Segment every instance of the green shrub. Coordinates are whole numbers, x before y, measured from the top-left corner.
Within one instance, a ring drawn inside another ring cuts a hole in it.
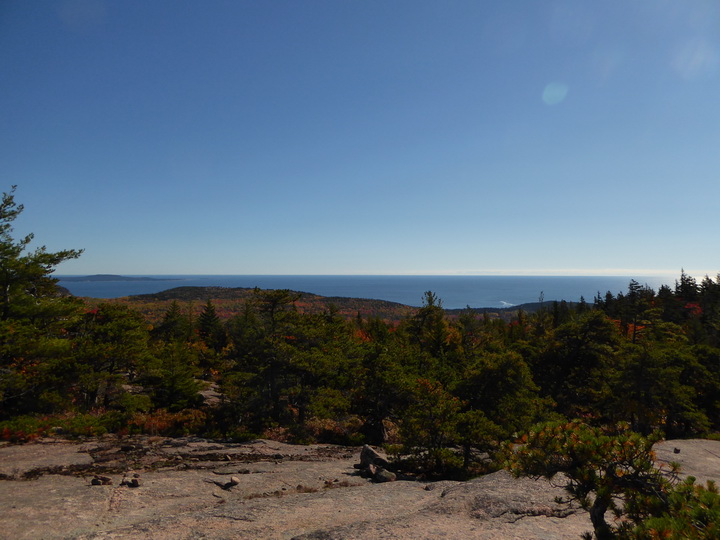
[[[23,416],[19,416],[12,419],[0,422],[0,438],[5,441],[16,443],[27,442],[35,439],[44,436],[50,428],[50,423],[48,417]]]
[[[10,420],[0,422],[0,439],[16,443],[28,442],[41,437],[49,436],[70,437],[70,438],[99,436],[109,432],[121,431],[127,424],[127,417],[119,411],[101,411],[93,413],[66,413],[59,415],[33,416],[28,415],[16,417]]]

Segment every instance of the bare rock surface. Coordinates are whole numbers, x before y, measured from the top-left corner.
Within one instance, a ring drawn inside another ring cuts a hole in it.
[[[686,440],[678,440],[662,441],[655,446],[655,450],[658,464],[666,466],[671,462],[677,462],[681,467],[682,476],[694,476],[699,484],[712,480],[720,484],[720,441],[716,441],[701,439],[688,439]]]
[[[15,478],[28,474],[32,471],[71,468],[75,466],[83,467],[91,464],[93,460],[91,456],[83,450],[81,445],[73,444],[68,444],[64,441],[47,441],[43,444],[33,445],[33,451],[28,451],[27,445],[6,445],[0,448],[0,478],[6,477]]]
[[[358,475],[356,467],[362,449],[328,445],[295,446],[262,439],[244,444],[228,444],[194,438],[139,437],[128,439],[109,437],[83,443],[49,440],[18,446],[0,445],[0,538],[24,539],[107,538],[148,538],[369,539],[384,538],[575,539],[592,528],[585,512],[554,502],[554,497],[563,493],[561,488],[543,480],[517,479],[502,471],[466,482],[445,481],[432,483],[402,480],[378,484]],[[658,445],[659,460],[680,461],[686,470],[700,479],[715,478],[720,470],[720,441],[670,441]],[[110,483],[92,484],[96,478],[109,479]]]

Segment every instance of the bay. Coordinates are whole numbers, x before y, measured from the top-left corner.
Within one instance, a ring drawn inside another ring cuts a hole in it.
[[[674,285],[673,281],[664,276],[497,276],[447,275],[422,276],[380,275],[153,275],[149,281],[63,281],[63,276],[57,276],[60,285],[68,289],[73,295],[107,299],[140,294],[150,294],[181,286],[215,286],[233,288],[289,289],[321,295],[385,300],[413,306],[422,306],[425,291],[433,291],[447,309],[455,309],[469,306],[475,308],[498,308],[538,301],[542,297],[544,301],[562,300],[579,301],[581,297],[591,303],[597,294],[626,292],[631,278],[656,290],[663,284]]]

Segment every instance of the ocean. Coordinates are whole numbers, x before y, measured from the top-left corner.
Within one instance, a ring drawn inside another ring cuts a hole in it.
[[[425,291],[433,291],[447,309],[466,308],[498,308],[538,301],[541,297],[545,301],[561,300],[578,301],[582,297],[591,304],[597,294],[626,292],[631,278],[656,290],[663,284],[674,286],[674,280],[657,276],[632,277],[608,276],[415,276],[342,275],[338,276],[299,275],[157,275],[146,281],[64,281],[62,276],[57,276],[60,285],[68,289],[73,295],[107,299],[132,295],[154,293],[181,286],[258,287],[262,289],[288,289],[321,295],[385,300],[421,307]]]

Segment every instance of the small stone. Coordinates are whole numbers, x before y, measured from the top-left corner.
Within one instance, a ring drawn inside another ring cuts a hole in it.
[[[132,478],[127,484],[127,486],[131,488],[135,488],[140,487],[141,484],[139,479],[137,478]]]
[[[98,478],[93,478],[91,481],[91,485],[102,485],[102,481]]]
[[[232,476],[229,483],[232,485],[238,485],[240,482],[240,478],[236,476]]]
[[[678,454],[682,451],[679,448],[675,447],[673,451],[676,454]]]

